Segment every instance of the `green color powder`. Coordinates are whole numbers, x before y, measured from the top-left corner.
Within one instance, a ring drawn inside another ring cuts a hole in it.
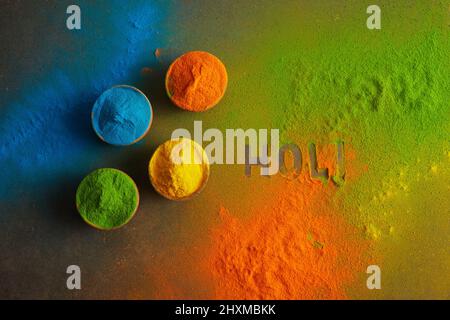
[[[77,189],[76,198],[77,209],[84,220],[90,225],[103,230],[110,230],[125,225],[134,215],[138,206],[139,198],[137,187],[132,179],[120,170],[108,168],[102,168],[94,171],[84,178]]]
[[[373,31],[366,28],[368,1],[349,0],[344,3],[336,0],[318,1],[299,0],[280,4],[262,0],[257,7],[250,1],[237,5],[225,0],[215,5],[189,9],[203,18],[192,23],[187,16],[179,29],[189,36],[186,48],[208,46],[209,50],[220,53],[230,74],[229,88],[222,107],[202,117],[207,127],[208,121],[216,128],[280,128],[280,144],[295,143],[305,151],[312,141],[319,147],[341,140],[345,143],[346,156],[345,168],[347,172],[345,183],[341,182],[333,201],[339,204],[345,218],[359,229],[361,236],[367,237],[373,245],[374,263],[383,267],[383,290],[369,290],[359,284],[365,282],[364,273],[358,285],[352,286],[350,296],[356,298],[407,299],[429,297],[440,299],[448,298],[450,260],[447,247],[450,227],[448,216],[450,169],[450,103],[450,38],[448,1],[404,0],[393,1],[383,0],[376,1],[382,10],[382,30]],[[223,203],[235,205],[234,214],[245,217],[245,201],[235,201],[255,197],[255,189],[230,186],[230,191],[220,196]],[[242,172],[232,173],[229,166],[216,168],[223,181],[236,181]],[[263,190],[263,182],[252,176],[250,181]],[[318,162],[325,156],[318,150]],[[303,170],[308,170],[306,154]],[[253,57],[243,62],[242,57]]]

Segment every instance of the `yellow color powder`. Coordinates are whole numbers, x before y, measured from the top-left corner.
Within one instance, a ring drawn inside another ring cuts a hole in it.
[[[201,146],[192,140],[184,138],[180,138],[167,141],[158,147],[151,159],[149,165],[149,173],[151,182],[158,193],[171,200],[183,200],[201,191],[206,183],[209,176],[209,163],[207,155]]]

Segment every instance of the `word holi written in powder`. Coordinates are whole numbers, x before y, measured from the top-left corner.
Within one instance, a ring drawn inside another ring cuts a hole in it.
[[[261,176],[270,176],[278,173],[287,174],[292,170],[295,176],[299,176],[302,168],[302,153],[300,148],[295,144],[286,144],[279,148],[279,129],[270,129],[270,147],[269,149],[268,129],[248,129],[244,131],[243,129],[226,129],[224,138],[222,131],[215,128],[210,128],[203,132],[203,126],[202,121],[194,121],[194,129],[193,140],[203,147],[203,142],[209,142],[204,150],[209,160],[210,164],[241,164],[245,165],[245,176],[251,176],[251,166],[259,165]],[[319,168],[317,157],[316,144],[310,143],[308,147],[310,174],[312,179],[327,182],[329,178],[329,172],[328,168]],[[341,140],[336,143],[336,171],[331,179],[338,185],[343,185],[345,178],[344,155],[344,144]],[[191,149],[180,145],[173,149],[170,156],[172,161],[176,164],[181,164],[186,158],[186,154],[190,154]],[[181,138],[192,139],[190,131],[184,128],[179,128],[172,132],[171,139],[179,139]],[[293,167],[288,169],[285,160],[288,153],[292,154],[293,160]],[[187,157],[192,160],[196,164],[203,162],[202,158],[195,156]]]
[[[302,153],[300,148],[296,144],[290,143],[292,144],[286,144],[278,149],[278,159],[277,164],[278,168],[278,172],[286,176],[292,173],[294,178],[300,176],[302,167]],[[310,143],[308,148],[310,175],[311,179],[320,181],[324,183],[328,182],[330,176],[328,168],[319,168],[317,157],[316,145],[314,143]],[[338,141],[336,144],[336,172],[331,178],[336,185],[340,186],[344,183],[345,179],[344,154],[344,145],[343,141]],[[249,177],[251,176],[251,165],[258,165],[262,166],[261,171],[261,176],[263,168],[268,165],[261,161],[261,157],[250,157],[250,149],[249,145],[246,145],[245,175]],[[289,151],[293,158],[293,168],[288,168],[286,164],[286,155]]]

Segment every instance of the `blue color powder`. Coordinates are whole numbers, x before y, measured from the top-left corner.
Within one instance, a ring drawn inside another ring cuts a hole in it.
[[[22,199],[27,195],[36,196],[44,193],[51,187],[58,186],[66,180],[77,180],[86,173],[104,164],[107,159],[117,159],[124,151],[128,157],[130,150],[108,148],[103,144],[99,143],[90,125],[90,116],[94,102],[103,91],[117,83],[136,83],[141,80],[140,71],[142,67],[159,68],[159,61],[150,54],[157,48],[166,46],[167,29],[161,26],[171,8],[171,4],[150,2],[143,0],[128,2],[117,0],[95,2],[81,0],[77,2],[83,9],[83,28],[74,32],[65,29],[65,15],[58,14],[65,11],[64,2],[55,8],[54,14],[47,11],[54,7],[49,7],[44,12],[48,19],[49,28],[57,30],[60,41],[44,37],[42,47],[29,49],[35,55],[48,56],[48,63],[32,73],[27,70],[12,76],[18,76],[22,84],[20,89],[6,97],[4,89],[0,90],[0,192],[0,215],[6,213],[1,211],[2,201],[12,201]],[[63,32],[58,29],[61,24]]]
[[[94,105],[92,112],[92,124],[98,136],[106,142],[115,145],[129,145],[134,143],[143,138],[150,126],[152,118],[152,113],[151,106],[145,95],[133,87],[127,86],[116,86],[105,91],[97,100]]]

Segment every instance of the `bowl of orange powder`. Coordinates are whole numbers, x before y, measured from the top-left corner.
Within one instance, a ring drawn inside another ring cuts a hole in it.
[[[184,54],[176,59],[170,66],[167,72],[165,83],[167,93],[172,102],[180,108],[184,110],[195,112],[202,112],[210,109],[216,105],[222,98],[227,88],[228,78],[226,68],[219,58],[207,52],[201,51],[192,51]]]

